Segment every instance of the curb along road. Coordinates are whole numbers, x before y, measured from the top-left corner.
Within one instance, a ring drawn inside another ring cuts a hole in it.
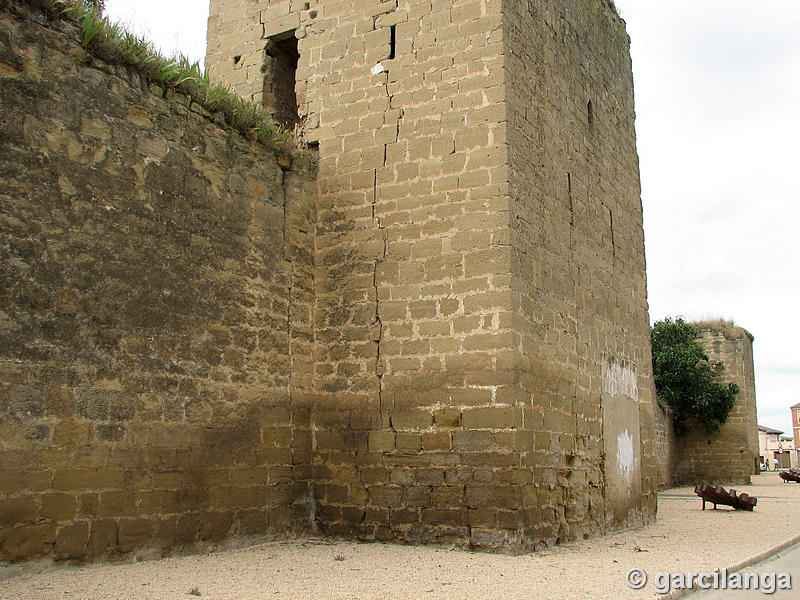
[[[736,572],[756,564],[763,562],[784,550],[800,543],[800,533],[787,540],[767,550],[757,554],[749,558],[727,567],[727,572],[730,573]],[[662,596],[656,596],[665,600],[675,600],[679,598],[683,598],[701,591],[696,588],[676,590]],[[800,586],[800,581],[793,581],[793,587]],[[737,592],[728,592],[729,596]]]

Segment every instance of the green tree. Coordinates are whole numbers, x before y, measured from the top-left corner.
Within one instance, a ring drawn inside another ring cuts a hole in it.
[[[97,9],[98,13],[102,14],[104,10],[104,5],[106,0],[86,0],[88,5],[92,6]]]
[[[697,329],[679,318],[674,321],[670,317],[655,323],[651,331],[654,377],[658,397],[672,408],[676,433],[683,434],[688,431],[690,419],[696,419],[709,434],[718,430],[720,424],[725,422],[732,408],[739,389],[735,383],[722,384],[716,381],[725,369],[721,362],[712,363],[702,347],[695,339],[700,335]]]

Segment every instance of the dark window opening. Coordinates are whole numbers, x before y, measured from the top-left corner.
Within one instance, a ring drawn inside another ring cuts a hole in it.
[[[396,25],[390,25],[390,48],[389,59],[394,59],[396,55]]]
[[[240,62],[242,58],[242,56],[240,55],[234,55],[233,58],[234,65],[238,65]]]
[[[291,130],[299,121],[296,91],[296,74],[299,56],[298,49],[298,42],[293,30],[269,39],[265,47],[264,67],[263,104],[265,109],[279,125]]]
[[[590,133],[594,129],[595,117],[595,111],[592,103],[590,99],[587,105],[587,116]]]

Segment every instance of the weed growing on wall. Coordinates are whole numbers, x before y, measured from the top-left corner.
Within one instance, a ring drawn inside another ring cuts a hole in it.
[[[698,329],[679,318],[674,321],[669,317],[654,324],[651,331],[654,377],[658,397],[672,408],[676,434],[682,434],[688,432],[688,422],[693,419],[701,424],[709,434],[717,431],[720,424],[725,422],[734,404],[735,396],[740,390],[735,383],[721,384],[716,381],[724,371],[724,365],[720,362],[712,363],[702,347],[696,340],[699,334]]]
[[[131,66],[144,74],[152,81],[169,88],[173,88],[190,96],[192,100],[210,112],[222,114],[228,124],[238,129],[248,138],[255,139],[268,146],[284,147],[292,145],[292,134],[274,124],[258,104],[246,101],[235,94],[228,86],[210,81],[207,72],[201,70],[198,62],[192,63],[183,55],[168,59],[160,55],[149,42],[132,34],[119,25],[112,23],[102,15],[102,3],[89,0],[28,0],[45,9],[51,18],[65,18],[78,22],[82,31],[82,45],[91,53],[106,62]]]

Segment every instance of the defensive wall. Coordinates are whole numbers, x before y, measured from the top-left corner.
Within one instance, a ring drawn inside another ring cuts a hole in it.
[[[725,423],[721,424],[718,431],[710,434],[699,424],[691,422],[689,432],[677,437],[671,427],[671,421],[664,424],[661,430],[666,437],[659,445],[666,450],[662,463],[670,465],[671,471],[664,472],[669,476],[664,483],[668,485],[693,485],[703,482],[717,484],[749,484],[751,475],[760,473],[753,354],[752,345],[753,337],[746,329],[722,321],[710,323],[695,323],[700,333],[698,340],[708,355],[711,362],[722,362],[726,368],[719,379],[723,382],[734,382],[739,388],[733,407]]]
[[[97,60],[82,49],[75,24],[45,18],[32,1],[0,1],[0,213],[3,243],[0,249],[0,546],[4,560],[150,555],[258,536],[299,535],[309,531],[372,540],[426,541],[522,550],[585,537],[653,519],[659,482],[631,72],[625,25],[610,5],[601,1],[299,2],[211,2],[207,64],[213,75],[266,106],[278,121],[296,128],[311,150],[289,155],[249,141],[184,95],[149,83],[141,74]]]
[[[316,188],[313,159],[283,155],[249,141],[181,94],[147,82],[140,73],[99,61],[82,49],[74,22],[48,19],[29,2],[2,2],[0,8],[0,468],[0,560],[20,560],[48,554],[57,559],[90,559],[134,552],[156,553],[255,535],[297,533],[308,523],[308,482],[311,476],[309,399],[312,347],[312,254]]]

